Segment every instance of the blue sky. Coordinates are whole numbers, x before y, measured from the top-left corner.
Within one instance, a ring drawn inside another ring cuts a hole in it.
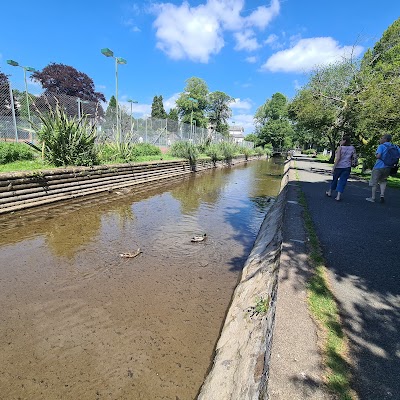
[[[52,62],[67,64],[88,75],[93,79],[97,90],[105,94],[107,101],[115,92],[115,65],[113,60],[102,55],[100,50],[105,47],[112,49],[115,55],[126,59],[128,64],[119,66],[119,99],[124,105],[129,98],[139,102],[132,107],[136,118],[150,113],[154,95],[162,95],[166,110],[174,106],[174,101],[184,89],[188,78],[199,77],[206,82],[210,91],[222,91],[237,100],[231,106],[233,113],[231,122],[244,127],[246,134],[253,132],[253,116],[258,107],[275,93],[280,92],[291,98],[306,81],[308,72],[315,66],[339,59],[350,52],[360,56],[380,38],[382,34],[400,15],[400,0],[381,0],[377,2],[358,0],[323,1],[319,0],[292,0],[252,1],[238,0],[138,1],[72,0],[65,2],[43,0],[31,1],[3,1],[0,29],[0,71],[9,75],[14,88],[24,90],[23,70],[6,64],[7,59],[15,60],[24,66],[30,66],[40,70]],[[28,90],[36,95],[42,91],[39,84],[28,81]]]

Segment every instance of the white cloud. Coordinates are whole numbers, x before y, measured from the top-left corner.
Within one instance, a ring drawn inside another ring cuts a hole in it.
[[[187,58],[191,60],[207,63],[211,54],[217,54],[225,44],[221,34],[221,28],[220,23],[216,17],[209,14],[207,9],[203,6],[191,9],[187,3],[183,3],[180,7],[168,3],[157,6],[160,12],[154,24],[157,30],[156,36],[158,40],[157,47],[164,52],[171,58],[177,60]]]
[[[137,26],[136,25],[134,20],[132,19],[125,19],[127,20],[123,20],[122,23],[123,25],[128,27],[130,31],[135,32],[141,32],[141,29]]]
[[[249,56],[251,57],[247,57],[245,60],[246,62],[251,63],[256,63],[257,61],[257,57],[253,56]]]
[[[255,35],[254,31],[250,30],[244,30],[246,31],[234,33],[234,37],[236,38],[237,42],[236,47],[235,45],[235,50],[242,50],[253,51],[261,47],[256,38]]]
[[[294,87],[296,90],[300,90],[301,89],[301,85],[299,84],[298,80],[295,80],[293,81]]]
[[[278,36],[275,34],[270,34],[264,42],[266,44],[271,45],[277,41],[278,40]]]
[[[252,108],[252,102],[248,99],[242,100],[239,98],[235,98],[235,102],[233,102],[230,104],[230,108],[235,109],[248,110]]]
[[[280,9],[280,5],[279,0],[272,0],[270,7],[261,6],[256,9],[251,15],[245,18],[246,26],[254,26],[260,29],[265,29],[268,24],[270,23],[273,18],[279,14]]]
[[[286,50],[280,51],[271,56],[261,68],[261,70],[266,70],[274,72],[306,72],[311,70],[318,65],[324,65],[342,60],[345,57],[349,57],[350,55],[357,56],[361,54],[364,49],[360,46],[340,46],[337,41],[330,37],[319,37],[317,38],[301,39],[292,47]]]
[[[157,47],[174,60],[187,59],[198,62],[207,63],[212,55],[218,54],[225,44],[224,35],[226,31],[234,31],[237,42],[236,50],[254,50],[260,47],[252,27],[263,30],[279,12],[280,6],[279,0],[273,0],[270,7],[260,6],[248,16],[240,15],[244,10],[244,0],[207,0],[205,4],[201,4],[196,7],[190,7],[189,3],[185,1],[179,6],[169,3],[154,4],[152,11],[157,15],[153,25],[156,29]]]
[[[174,94],[167,99],[163,101],[166,112],[169,112],[171,108],[175,108],[176,106],[176,101],[181,95],[181,93],[179,92]]]

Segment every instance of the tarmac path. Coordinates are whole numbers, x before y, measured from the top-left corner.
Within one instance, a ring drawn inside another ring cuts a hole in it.
[[[400,190],[387,188],[385,196],[386,200],[384,204],[367,202],[365,198],[370,196],[370,189],[367,182],[350,178],[340,202],[335,201],[333,195],[330,199],[325,194],[331,179],[331,166],[314,160],[296,156],[294,162],[301,189],[304,193],[323,251],[330,277],[333,291],[339,305],[345,331],[349,339],[351,358],[353,362],[353,387],[359,395],[360,400],[400,400]]]

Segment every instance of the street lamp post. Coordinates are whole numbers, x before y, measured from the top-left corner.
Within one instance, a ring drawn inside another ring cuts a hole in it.
[[[131,121],[131,131],[132,133],[133,121],[132,105],[133,104],[137,104],[138,102],[138,101],[130,99],[126,100],[130,103],[130,107]]]
[[[29,98],[27,86],[26,72],[35,72],[36,70],[37,69],[27,66],[23,66],[19,65],[19,63],[13,60],[7,60],[7,63],[12,66],[21,67],[24,71],[24,76],[25,90],[27,106],[28,120],[29,122],[30,120],[30,113]]]
[[[193,134],[193,103],[198,103],[198,100],[191,97],[189,97],[189,102],[190,100],[192,104],[191,117],[191,137]]]
[[[116,79],[116,117],[117,133],[117,137],[119,134],[119,122],[118,101],[118,64],[125,64],[128,62],[123,58],[119,57],[115,57],[113,51],[108,48],[103,48],[102,50],[101,48],[101,53],[107,57],[111,57],[115,59],[115,67],[116,75],[115,73]]]

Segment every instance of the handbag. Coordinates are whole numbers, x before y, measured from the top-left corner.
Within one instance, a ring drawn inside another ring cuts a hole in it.
[[[351,157],[351,167],[357,167],[358,165],[358,158],[356,153],[354,151]]]

